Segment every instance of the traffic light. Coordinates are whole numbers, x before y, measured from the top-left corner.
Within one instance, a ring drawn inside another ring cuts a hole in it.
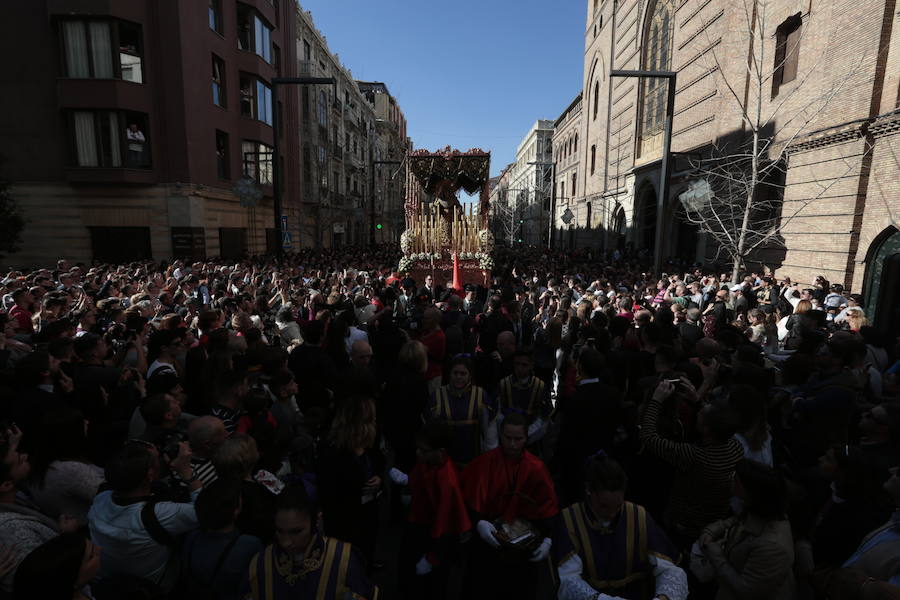
[[[383,225],[381,223],[377,223],[375,226],[376,230],[381,230],[383,229]]]

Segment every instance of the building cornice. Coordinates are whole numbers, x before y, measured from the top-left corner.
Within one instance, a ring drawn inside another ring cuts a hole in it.
[[[870,119],[863,119],[842,124],[817,131],[798,138],[787,146],[786,150],[788,154],[802,152],[852,141],[868,136],[876,139],[900,133],[900,108]]]

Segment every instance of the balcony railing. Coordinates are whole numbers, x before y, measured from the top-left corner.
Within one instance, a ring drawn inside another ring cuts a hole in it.
[[[303,77],[311,77],[316,75],[316,65],[315,61],[302,60],[298,62],[298,76]]]

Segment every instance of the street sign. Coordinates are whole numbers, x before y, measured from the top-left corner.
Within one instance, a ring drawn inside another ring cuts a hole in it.
[[[282,247],[285,250],[290,250],[292,247],[292,238],[291,234],[288,230],[288,218],[285,214],[281,216],[281,221]]]
[[[567,225],[571,223],[575,216],[573,212],[567,207],[560,219]]]

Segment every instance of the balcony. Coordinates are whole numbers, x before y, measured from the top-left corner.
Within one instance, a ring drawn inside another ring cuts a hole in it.
[[[315,77],[317,73],[317,66],[315,61],[307,60],[298,61],[298,77]]]

